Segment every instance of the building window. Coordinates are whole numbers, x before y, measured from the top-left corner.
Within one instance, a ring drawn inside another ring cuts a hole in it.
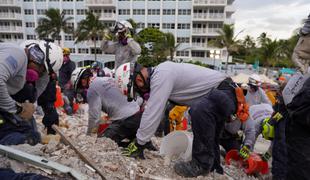
[[[133,9],[133,15],[145,15],[145,9]]]
[[[117,0],[120,1],[131,1],[129,0]]]
[[[27,40],[35,40],[36,38],[36,36],[34,35],[27,35]]]
[[[48,0],[51,2],[58,2],[60,0]]]
[[[163,9],[163,15],[175,15],[175,9]]]
[[[74,39],[73,35],[65,35],[65,41],[73,41]]]
[[[179,23],[178,25],[178,29],[190,29],[190,24]]]
[[[189,37],[177,37],[177,43],[189,43],[190,39]]]
[[[69,29],[70,28],[74,29],[74,23],[73,22],[70,22],[66,23],[66,25]]]
[[[102,54],[102,50],[100,48],[96,48],[96,54]],[[91,48],[91,54],[95,54],[95,48]]]
[[[150,1],[161,1],[159,0],[147,0]]]
[[[38,2],[46,2],[46,0],[35,0]]]
[[[178,11],[178,15],[191,15],[191,9],[179,9]]]
[[[189,51],[177,51],[176,54],[176,56],[180,56],[187,57],[189,56]]]
[[[78,53],[81,54],[88,54],[89,53],[89,49],[87,48],[78,48]]]
[[[148,9],[148,15],[160,15],[160,9]]]
[[[163,23],[162,25],[162,29],[175,29],[175,24],[173,23]]]
[[[44,15],[46,11],[46,9],[37,9],[37,14],[40,15]]]
[[[24,12],[25,15],[33,15],[34,14],[34,10],[32,9],[25,9]]]
[[[192,57],[205,57],[205,52],[201,51],[192,51]]]
[[[24,0],[24,2],[32,2],[34,0]]]
[[[69,48],[71,53],[75,53],[75,48]]]
[[[119,15],[130,15],[130,9],[119,9]]]
[[[104,25],[107,27],[113,27],[115,23],[113,22],[104,22]]]
[[[65,2],[73,2],[73,0],[62,0]]]
[[[85,9],[77,9],[76,11],[77,15],[85,15],[87,10]]]
[[[74,12],[73,9],[63,9],[63,11],[65,14],[66,15],[73,15]]]
[[[159,23],[148,23],[148,27],[154,28],[158,28],[158,30],[160,26]]]
[[[83,2],[85,0],[75,0],[78,2]]]
[[[25,25],[27,27],[35,27],[35,23],[33,22],[26,22]]]
[[[145,28],[145,23],[137,23],[137,27],[138,29],[142,29]]]

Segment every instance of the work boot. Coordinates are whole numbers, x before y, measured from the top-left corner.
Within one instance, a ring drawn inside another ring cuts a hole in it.
[[[203,175],[207,175],[209,172],[209,170],[205,169],[199,165],[197,161],[196,160],[192,160],[188,162],[179,162],[175,164],[174,169],[177,174],[181,176],[189,178],[191,177],[195,177]]]
[[[157,148],[153,145],[152,141],[150,141],[145,144],[145,148],[151,151],[157,151]]]

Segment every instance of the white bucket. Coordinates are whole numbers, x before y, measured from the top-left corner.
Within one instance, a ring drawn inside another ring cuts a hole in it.
[[[192,152],[193,136],[190,132],[184,131],[173,131],[163,138],[160,148],[160,155],[162,155],[169,159],[173,159],[176,160],[181,159],[184,161],[190,161],[192,158]]]

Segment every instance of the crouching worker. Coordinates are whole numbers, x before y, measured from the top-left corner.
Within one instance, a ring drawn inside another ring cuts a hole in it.
[[[129,144],[121,141],[127,138],[130,140],[134,139],[138,128],[139,128],[141,116],[140,108],[137,102],[128,102],[127,97],[122,94],[116,83],[114,79],[109,77],[96,77],[91,81],[92,77],[92,73],[90,68],[78,68],[72,73],[72,78],[75,90],[78,93],[86,93],[87,101],[89,105],[89,116],[87,134],[96,133],[98,132],[98,128],[101,120],[101,112],[105,112],[108,116],[110,121],[112,122],[107,129],[103,132],[98,133],[98,137],[106,137],[110,138],[116,142],[120,146],[125,146]],[[149,145],[155,150],[151,143]]]
[[[205,175],[214,170],[222,174],[223,170],[220,163],[219,136],[224,126],[225,121],[232,115],[238,112],[239,117],[244,115],[243,103],[239,105],[240,99],[237,100],[236,93],[242,93],[242,100],[245,104],[245,99],[241,88],[236,88],[236,84],[229,78],[225,74],[203,67],[185,63],[164,62],[155,67],[145,67],[136,63],[133,67],[129,62],[118,68],[130,68],[132,72],[129,85],[133,88],[133,95],[138,92],[142,98],[145,93],[150,93],[149,98],[142,116],[141,123],[136,135],[136,140],[132,142],[124,152],[127,156],[136,157],[143,157],[143,151],[145,147],[155,133],[164,113],[167,100],[176,104],[189,106],[192,125],[192,130],[194,134],[192,156],[192,160],[188,162],[177,162],[174,168],[177,174],[187,177],[196,177],[201,175]],[[247,119],[247,116],[240,119]]]
[[[36,125],[33,118],[33,114],[35,109],[33,103],[44,90],[48,82],[49,82],[48,75],[51,71],[58,71],[62,63],[62,51],[60,47],[53,43],[48,41],[26,41],[19,47],[13,44],[3,43],[0,44],[0,75],[1,73],[0,83],[0,144],[9,145],[13,145],[27,143],[33,145],[40,142],[40,136],[36,129]]]

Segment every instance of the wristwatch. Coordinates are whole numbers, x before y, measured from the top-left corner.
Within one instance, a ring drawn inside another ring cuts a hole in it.
[[[17,102],[16,103],[16,107],[17,111],[16,109],[16,114],[20,114],[21,113],[23,109],[21,104]]]

